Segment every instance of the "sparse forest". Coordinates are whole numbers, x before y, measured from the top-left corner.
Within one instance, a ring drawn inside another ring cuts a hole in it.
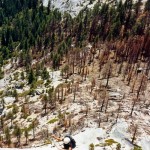
[[[24,147],[36,144],[44,143],[51,144],[51,133],[61,134],[69,131],[74,134],[86,127],[95,126],[99,128],[105,128],[108,135],[113,127],[118,123],[120,119],[125,119],[128,124],[128,133],[130,133],[129,140],[135,150],[142,147],[137,144],[138,136],[150,136],[150,102],[149,98],[150,94],[150,0],[148,0],[144,3],[140,0],[135,1],[131,0],[119,1],[103,3],[99,0],[95,4],[92,9],[84,7],[77,16],[73,17],[67,12],[62,13],[52,5],[52,0],[47,1],[49,6],[45,7],[42,0],[0,0],[0,85],[4,79],[5,86],[0,86],[0,147]],[[121,144],[106,138],[105,143],[101,143],[97,146],[104,147],[116,143],[116,150],[120,150]],[[90,142],[89,149],[94,150],[94,145]],[[94,0],[90,0],[89,5],[93,4]]]

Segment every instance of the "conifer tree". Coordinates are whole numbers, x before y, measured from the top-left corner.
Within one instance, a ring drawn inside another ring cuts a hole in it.
[[[45,111],[45,116],[47,113],[47,108],[48,98],[46,94],[43,96],[42,102],[44,103],[43,107]]]
[[[31,69],[29,73],[28,79],[28,83],[31,84],[35,81],[35,77],[33,69]]]
[[[26,145],[28,142],[28,136],[29,136],[28,132],[28,128],[25,128],[24,131],[24,135],[26,139]]]
[[[11,143],[11,137],[10,130],[7,126],[4,131],[6,141],[8,145],[8,147]]]
[[[3,73],[1,66],[0,69],[0,78],[1,80],[4,76],[4,71]]]
[[[7,115],[7,119],[10,119],[11,121],[11,128],[13,126],[12,122],[14,118],[14,116],[12,112],[10,110]]]
[[[43,80],[50,78],[49,77],[49,73],[46,68],[46,66],[43,71],[42,76]]]
[[[13,133],[15,137],[16,136],[18,144],[19,147],[20,143],[20,140],[22,132],[21,131],[20,127],[16,125],[14,128],[14,129]]]

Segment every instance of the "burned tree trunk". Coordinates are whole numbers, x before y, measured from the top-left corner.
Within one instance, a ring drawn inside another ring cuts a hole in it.
[[[143,75],[141,80],[140,85],[137,91],[137,100],[138,98],[143,85],[145,77],[145,75]]]
[[[112,68],[111,70],[112,65],[110,65],[107,77],[106,87],[105,85],[106,89],[108,87],[109,79],[111,75],[111,72]]]
[[[131,117],[134,110],[135,105],[137,100],[135,97],[133,100],[133,103],[130,115]]]
[[[132,139],[132,144],[134,144],[134,140],[135,142],[137,132],[138,126],[136,125],[134,129],[134,131]]]

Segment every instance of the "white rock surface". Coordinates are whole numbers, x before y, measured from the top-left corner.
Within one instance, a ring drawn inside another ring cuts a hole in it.
[[[52,6],[54,6],[54,8],[58,8],[59,10],[63,12],[67,11],[68,12],[74,17],[84,8],[87,6],[89,8],[93,8],[93,7],[96,3],[99,0],[96,0],[92,3],[94,4],[89,5],[90,0],[53,0],[52,2]],[[45,6],[49,5],[48,4],[48,1],[50,0],[43,0],[44,7]],[[111,1],[105,0],[101,0],[102,3],[109,2]],[[143,4],[144,3],[148,0],[142,0]],[[138,0],[134,0],[135,3]],[[124,3],[125,0],[123,0]]]
[[[64,82],[60,79],[62,79],[60,75],[62,73],[59,71],[54,71],[50,72],[50,77],[52,81],[51,86],[55,86],[53,87],[55,88],[60,84]]]
[[[4,101],[6,104],[10,104],[14,103],[15,99],[14,97],[4,97]]]

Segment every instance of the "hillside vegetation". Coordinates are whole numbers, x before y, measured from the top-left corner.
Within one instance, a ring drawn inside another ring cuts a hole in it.
[[[49,0],[46,8],[41,0],[1,0],[0,3],[0,99],[1,104],[0,107],[0,147],[21,147],[51,143],[50,138],[52,133],[62,134],[66,132],[70,132],[76,134],[86,127],[94,127],[101,128],[112,138],[105,137],[97,143],[97,147],[105,147],[109,149],[112,145],[117,149],[122,144],[125,150],[129,148],[143,148],[142,141],[145,136],[149,137],[150,133],[149,125],[150,121],[150,55],[150,0],[144,1],[140,0],[134,1],[130,0],[118,1],[98,1],[90,0],[86,5],[80,4],[81,10],[76,16],[68,13],[71,11],[61,11],[54,6],[53,2]],[[113,139],[117,128],[117,123],[120,130],[120,121],[127,128],[125,136],[120,136],[129,143],[122,143]]]

